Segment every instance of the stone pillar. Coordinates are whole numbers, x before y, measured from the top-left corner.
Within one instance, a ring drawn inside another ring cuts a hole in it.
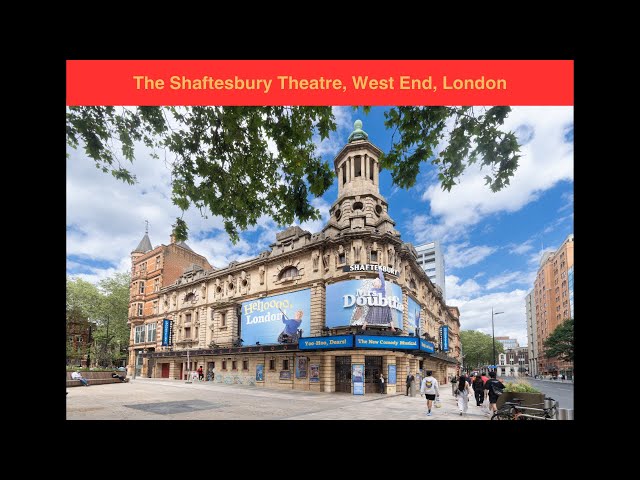
[[[365,163],[362,166],[362,171],[363,175],[366,180],[369,180],[369,173],[368,175],[369,168],[369,164],[368,157],[365,153],[361,158],[361,161]]]
[[[322,387],[321,391],[326,392],[335,392],[335,371],[334,356],[329,354],[322,356],[322,362],[320,368],[320,383]]]
[[[389,374],[389,365],[396,365],[396,358],[392,352],[391,352],[383,356],[383,373],[386,382],[387,394],[395,394],[402,389],[402,377],[399,375],[397,365],[396,366],[396,383],[394,384],[389,383],[388,372]]]
[[[374,162],[373,168],[374,176],[374,185],[378,186],[379,182],[379,167],[378,162]]]
[[[180,363],[176,360],[171,360],[169,363],[170,367],[169,368],[169,378],[172,379],[177,379],[180,373],[180,371],[179,367]]]

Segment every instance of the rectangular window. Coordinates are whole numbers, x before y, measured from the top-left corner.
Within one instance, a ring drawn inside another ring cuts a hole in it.
[[[137,343],[142,343],[144,342],[145,330],[145,325],[140,325],[135,327],[135,332],[134,343],[139,344]]]
[[[343,185],[345,184],[347,180],[346,171],[346,167],[344,164],[342,167],[342,168]]]
[[[338,256],[338,263],[341,264],[345,264],[346,262],[346,254],[344,253],[340,253]]]
[[[147,324],[147,342],[155,342],[156,340],[156,323],[149,323],[151,324]]]
[[[244,370],[248,370],[249,368],[249,362],[247,360],[243,360],[242,365],[242,369]]]
[[[275,370],[275,361],[274,359],[270,359],[269,362],[269,370]]]
[[[370,180],[374,181],[374,172],[373,174],[374,166],[374,161],[372,157],[370,160],[369,170],[369,174]]]
[[[191,314],[185,314],[185,324],[190,324],[191,320]]]
[[[160,268],[161,261],[161,257],[159,256],[157,256],[156,259],[156,263],[155,268],[158,269]]]
[[[139,294],[144,294],[145,290],[145,283],[144,281],[140,281],[139,284]]]
[[[223,370],[227,370],[227,362],[228,361],[224,360],[222,362],[222,368]]]
[[[224,312],[220,313],[220,325],[221,327],[225,327],[226,325],[226,314],[227,313]]]
[[[284,359],[282,363],[282,370],[289,370],[289,361],[288,359]]]
[[[153,302],[153,312],[154,314],[158,314],[158,301],[156,300],[154,301]]]
[[[186,329],[185,327],[185,339],[190,339],[191,337],[191,330],[188,326]]]
[[[362,175],[361,170],[361,156],[355,156],[354,159],[355,163],[354,164],[354,173],[355,177],[358,177]]]
[[[235,361],[232,361],[232,370],[237,370],[237,361],[233,360]]]
[[[143,303],[138,303],[137,306],[137,316],[143,316]]]
[[[156,278],[154,281],[154,292],[158,292],[160,289],[160,278]]]
[[[374,262],[377,263],[378,261],[378,252],[373,250],[372,250],[370,254],[370,260],[373,264]]]

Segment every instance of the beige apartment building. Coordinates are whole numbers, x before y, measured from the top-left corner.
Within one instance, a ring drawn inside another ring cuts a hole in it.
[[[571,318],[572,311],[570,301],[573,286],[569,283],[569,271],[574,265],[574,235],[570,234],[556,252],[545,252],[541,260],[537,276],[534,283],[534,290],[535,320],[537,351],[537,374],[554,376],[564,374],[569,378],[573,378],[573,366],[571,362],[564,362],[557,359],[544,357],[544,340],[565,320]]]
[[[459,309],[445,304],[442,295],[417,262],[417,253],[411,244],[403,242],[388,211],[388,204],[378,189],[380,149],[370,142],[357,121],[355,130],[334,161],[338,184],[338,197],[331,207],[329,220],[321,232],[312,233],[295,226],[278,233],[271,248],[246,261],[232,262],[224,268],[212,269],[202,257],[177,277],[164,279],[149,311],[144,306],[142,321],[133,314],[139,311],[132,294],[131,364],[140,365],[139,374],[148,377],[186,380],[200,366],[207,377],[218,383],[254,385],[258,387],[369,394],[378,391],[380,374],[384,375],[387,394],[403,390],[406,374],[432,370],[441,384],[458,371],[460,358]],[[131,257],[135,269],[142,257]],[[149,339],[150,328],[155,341],[139,341]],[[173,243],[168,248],[185,248]],[[154,254],[145,254],[144,259],[152,259]]]

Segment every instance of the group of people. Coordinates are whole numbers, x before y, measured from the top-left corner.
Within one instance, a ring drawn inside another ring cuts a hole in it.
[[[496,403],[501,392],[504,388],[504,384],[496,378],[496,371],[490,371],[488,378],[484,372],[475,374],[475,376],[469,377],[462,375],[457,379],[454,377],[451,382],[457,382],[457,386],[454,391],[454,395],[457,399],[460,416],[467,414],[469,397],[472,389],[474,393],[476,404],[479,407],[483,405],[485,398],[489,399],[489,407],[490,413],[497,410]]]

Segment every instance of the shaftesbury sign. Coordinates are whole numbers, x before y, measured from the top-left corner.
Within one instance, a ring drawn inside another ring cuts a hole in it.
[[[399,276],[399,271],[393,268],[381,265],[371,264],[355,264],[353,265],[347,265],[343,266],[343,272],[347,272],[366,271],[376,272],[380,270],[384,273],[395,276]]]
[[[168,319],[164,319],[163,321],[162,344],[162,346],[171,346],[172,344],[172,337],[171,333],[172,327],[172,321]]]

